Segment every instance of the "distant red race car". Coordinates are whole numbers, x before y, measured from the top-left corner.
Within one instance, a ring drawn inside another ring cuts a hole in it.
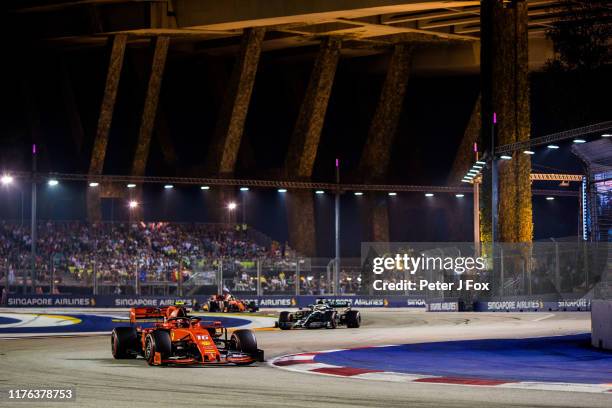
[[[264,361],[264,352],[257,348],[257,342],[254,333],[250,330],[235,330],[228,340],[228,331],[219,321],[204,322],[198,317],[187,315],[188,310],[182,306],[170,306],[161,308],[149,307],[130,309],[130,320],[132,325],[128,327],[118,327],[113,330],[111,338],[111,344],[112,354],[115,359],[133,359],[140,355],[144,357],[149,365],[188,364],[224,364],[247,365],[259,361]],[[151,327],[144,328],[136,325],[137,321],[143,319],[156,319],[155,324]]]
[[[238,299],[229,293],[224,295],[212,295],[206,303],[202,307],[202,311],[217,312],[235,313],[244,312],[255,312],[260,310],[254,302],[248,302]]]

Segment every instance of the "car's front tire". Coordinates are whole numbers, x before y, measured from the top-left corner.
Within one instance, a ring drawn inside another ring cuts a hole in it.
[[[231,337],[231,348],[236,351],[255,356],[258,354],[257,341],[253,331],[246,329],[242,329],[234,331]],[[235,363],[238,365],[248,365],[253,363],[249,362],[247,363]]]
[[[249,354],[253,354],[257,353],[257,341],[253,331],[246,329],[242,329],[234,331],[231,337],[231,341],[234,349],[237,351]]]
[[[155,354],[160,353],[162,360],[166,359],[171,355],[172,345],[170,335],[167,331],[161,330],[155,330],[147,335],[145,339],[144,356],[150,366],[155,364]]]
[[[284,311],[280,313],[278,323],[278,327],[282,330],[289,330],[292,328],[293,324],[291,320],[290,312]]]

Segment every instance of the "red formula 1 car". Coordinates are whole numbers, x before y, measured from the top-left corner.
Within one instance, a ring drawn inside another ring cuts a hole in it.
[[[113,330],[111,340],[112,355],[116,359],[130,359],[142,355],[150,365],[185,364],[227,364],[246,365],[265,360],[263,351],[257,348],[256,338],[251,330],[235,330],[228,340],[228,330],[219,322],[204,322],[198,317],[188,316],[186,307],[180,306],[169,306],[161,308],[150,307],[132,308],[130,312],[130,320],[132,325],[128,327],[118,327]],[[145,328],[135,325],[139,319],[155,320],[154,326]]]
[[[217,312],[224,312],[235,313],[250,312],[252,313],[260,310],[254,302],[249,302],[238,299],[229,293],[224,295],[212,295],[207,302],[202,307],[202,311]]]

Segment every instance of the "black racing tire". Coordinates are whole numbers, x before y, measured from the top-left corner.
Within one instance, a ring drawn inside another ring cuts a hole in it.
[[[231,338],[232,348],[237,351],[249,354],[256,354],[258,349],[257,346],[257,341],[253,331],[246,329],[241,329],[233,332]]]
[[[112,354],[115,359],[132,359],[137,357],[137,353],[140,348],[138,341],[138,334],[135,328],[131,327],[118,327],[113,329],[111,337],[111,348]]]
[[[258,355],[257,342],[253,331],[246,329],[239,330],[235,330],[230,339],[231,343],[231,346],[234,350],[256,356]],[[253,363],[252,361],[245,363],[234,363],[237,365],[249,365]]]
[[[208,304],[208,311],[211,312],[218,312],[219,310],[219,306],[218,302],[214,301],[210,301]]]
[[[144,357],[149,365],[153,365],[155,353],[160,352],[162,360],[166,359],[170,356],[172,349],[172,345],[170,335],[167,331],[161,330],[155,330],[147,335],[145,339]]]
[[[284,311],[280,313],[278,323],[278,327],[282,330],[289,330],[291,329],[293,325],[291,321],[291,319],[290,312]]]
[[[325,321],[330,323],[329,324],[326,328],[333,329],[337,328],[337,322],[336,318],[337,316],[337,312],[335,311],[329,311],[325,312]]]
[[[345,319],[348,328],[359,328],[361,324],[361,316],[359,311],[354,310],[350,310],[346,312]]]

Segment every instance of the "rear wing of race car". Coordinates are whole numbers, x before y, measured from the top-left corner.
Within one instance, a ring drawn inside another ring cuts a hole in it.
[[[348,301],[342,300],[330,300],[329,303],[331,307],[338,308],[349,308],[351,305],[352,304]]]
[[[348,308],[351,306],[351,302],[350,302],[346,300],[326,299],[317,299],[317,303],[325,303],[334,308]]]
[[[139,307],[135,308],[130,308],[130,323],[136,323],[136,321],[141,319],[164,318],[164,310],[154,307]]]

